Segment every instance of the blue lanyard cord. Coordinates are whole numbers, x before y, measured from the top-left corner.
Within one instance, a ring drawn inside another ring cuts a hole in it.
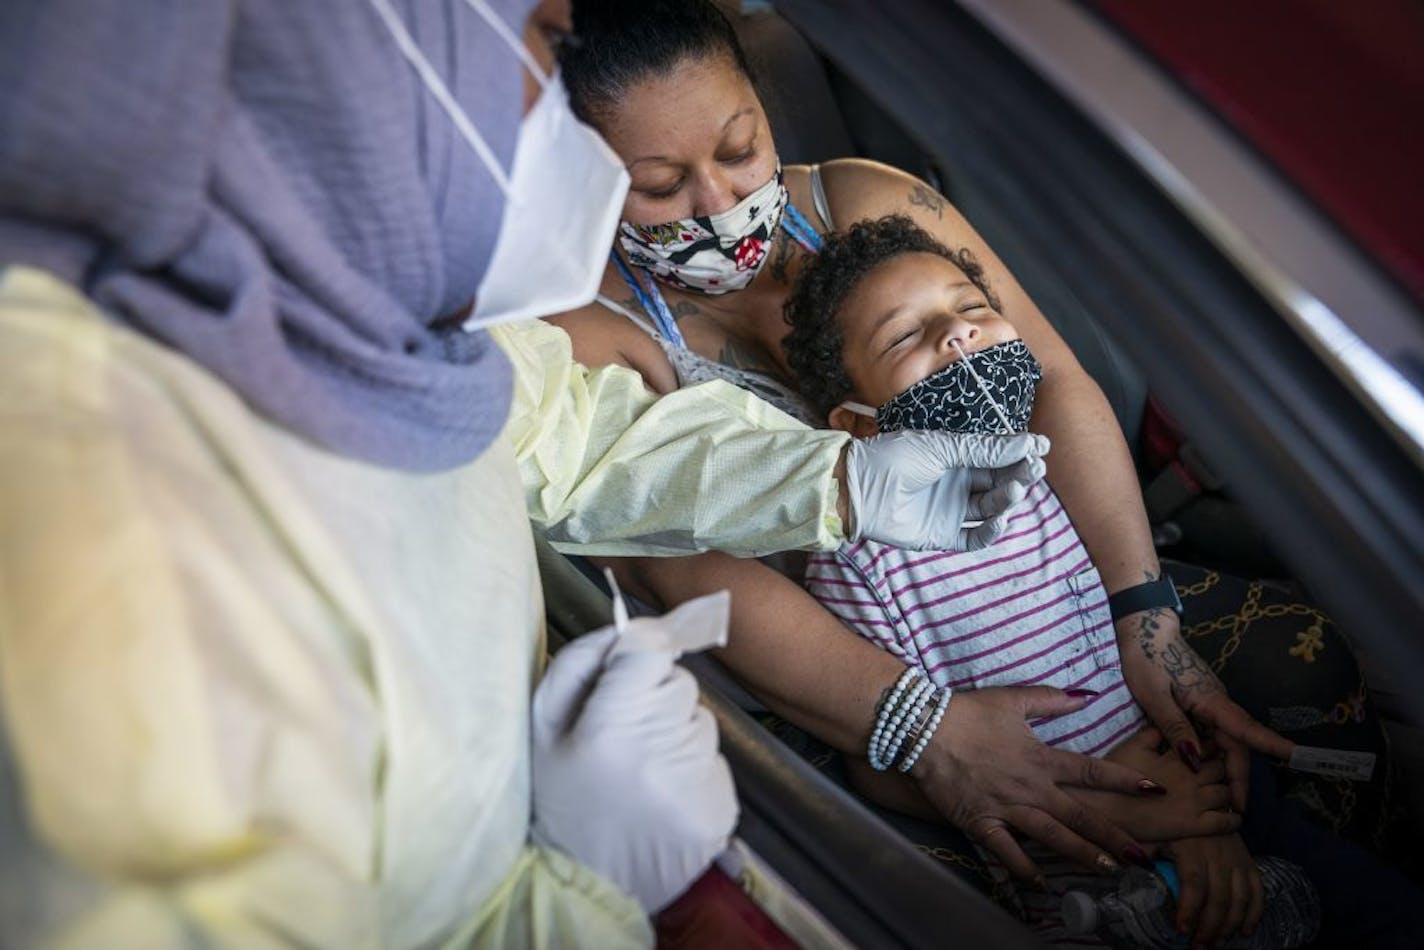
[[[686,343],[676,322],[653,278],[649,274],[646,286],[615,251],[610,251],[610,258],[621,276],[643,308],[657,326],[660,333],[680,348],[687,349]]]
[[[821,235],[814,230],[801,212],[792,204],[788,201],[783,212],[782,225],[789,235],[809,253],[815,254],[821,249],[823,242]]]

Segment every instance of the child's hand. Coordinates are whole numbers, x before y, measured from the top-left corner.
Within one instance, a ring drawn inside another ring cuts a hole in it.
[[[1263,887],[1257,866],[1238,834],[1183,839],[1166,846],[1176,865],[1181,888],[1176,924],[1180,932],[1193,934],[1193,948],[1211,947],[1239,933],[1249,934],[1257,926],[1263,911]]]
[[[1234,832],[1240,825],[1240,817],[1226,811],[1230,796],[1224,762],[1219,758],[1204,762],[1198,772],[1192,772],[1172,750],[1161,749],[1162,737],[1156,729],[1149,726],[1111,751],[1105,758],[1145,774],[1165,790],[1159,794],[1137,796],[1083,789],[1073,789],[1069,792],[1080,801],[1111,815],[1116,824],[1139,841],[1157,842]]]

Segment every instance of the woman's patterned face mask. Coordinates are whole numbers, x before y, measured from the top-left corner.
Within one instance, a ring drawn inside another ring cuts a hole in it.
[[[619,241],[631,264],[648,270],[659,278],[679,288],[715,295],[741,289],[748,285],[766,261],[771,241],[788,199],[779,163],[773,177],[734,207],[717,215],[693,217],[663,224],[642,226],[621,222]]]
[[[1011,340],[968,355],[909,387],[882,405],[874,415],[880,432],[912,429],[984,434],[1003,434],[1006,426],[1013,434],[1027,431],[1037,385],[1042,377],[1041,367],[1022,340]]]

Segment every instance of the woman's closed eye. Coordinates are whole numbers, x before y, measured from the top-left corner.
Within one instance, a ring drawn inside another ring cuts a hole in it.
[[[681,188],[684,182],[683,178],[680,177],[668,185],[659,187],[640,187],[635,190],[651,199],[659,200],[669,198],[676,194]]]
[[[747,163],[757,156],[757,150],[754,142],[741,151],[731,155],[718,158],[722,163],[728,165],[739,165]]]

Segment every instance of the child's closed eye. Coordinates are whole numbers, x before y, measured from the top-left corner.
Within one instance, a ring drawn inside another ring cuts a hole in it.
[[[917,334],[917,330],[911,329],[899,333],[890,343],[883,352],[887,354],[910,340]]]

